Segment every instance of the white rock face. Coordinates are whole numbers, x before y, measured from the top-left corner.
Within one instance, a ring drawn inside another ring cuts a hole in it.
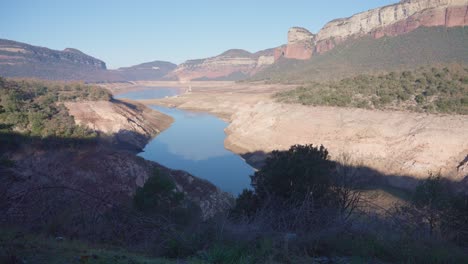
[[[293,27],[289,29],[288,34],[288,44],[293,44],[307,42],[312,42],[314,38],[314,36],[311,32],[304,28],[298,27]]]
[[[378,28],[385,27],[406,19],[411,16],[427,9],[442,9],[451,6],[464,6],[468,5],[468,0],[406,0],[396,4],[374,9],[354,15],[348,18],[334,20],[326,24],[318,33],[316,37],[316,42],[333,38],[345,38],[348,36],[358,34],[367,34]]]
[[[274,56],[260,56],[257,61],[257,65],[256,66],[257,68],[260,67],[267,65],[270,65],[274,63],[275,61],[275,60]]]

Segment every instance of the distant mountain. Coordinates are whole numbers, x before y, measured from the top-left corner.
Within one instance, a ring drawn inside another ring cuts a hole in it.
[[[0,76],[7,77],[15,77],[36,78],[50,80],[73,80],[91,82],[115,82],[145,80],[158,80],[176,68],[178,66],[170,62],[156,61],[141,64],[129,67],[120,68],[116,70],[108,70],[105,63],[76,49],[68,48],[61,51],[31,45],[24,43],[8,40],[0,39]]]
[[[173,70],[178,66],[170,62],[162,61],[152,61],[154,62],[149,62],[129,67],[123,67],[116,70],[115,71],[126,80],[130,81],[145,80],[158,80]]]
[[[239,49],[232,49],[213,57],[203,59],[189,60],[181,64],[173,71],[165,77],[169,79],[177,79],[182,81],[191,80],[236,80],[245,79],[269,65],[274,64],[274,49],[265,50],[254,53]]]
[[[123,81],[124,79],[114,72],[108,71],[104,62],[75,49],[70,48],[60,51],[9,40],[0,39],[0,76],[9,77],[27,77],[51,80],[71,80],[94,81]]]

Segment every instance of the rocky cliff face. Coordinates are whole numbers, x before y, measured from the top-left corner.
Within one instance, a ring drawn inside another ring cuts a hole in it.
[[[166,78],[173,79],[177,79],[181,81],[198,80],[236,80],[244,78],[251,75],[266,66],[274,63],[273,49],[259,52],[253,54],[244,50],[229,50],[217,56],[204,59],[194,60],[190,60],[181,64],[172,72],[166,76]]]
[[[314,41],[316,36],[310,32],[306,29],[298,27],[292,27],[288,32],[288,45],[278,48],[275,54],[275,59],[278,59],[283,56],[289,59],[298,59],[303,60],[308,59],[312,56]]]
[[[348,18],[338,19],[331,21],[324,26],[316,35],[310,34],[298,28],[292,28],[288,34],[288,44],[281,50],[276,52],[287,58],[302,59],[308,59],[315,54],[323,53],[332,49],[338,44],[348,39],[370,35],[375,38],[379,38],[385,36],[395,36],[410,32],[421,26],[429,27],[438,26],[452,27],[468,25],[468,0],[404,0],[399,3],[371,10],[354,15]]]

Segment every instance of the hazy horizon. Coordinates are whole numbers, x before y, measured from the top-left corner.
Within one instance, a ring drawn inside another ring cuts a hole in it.
[[[359,5],[346,0],[332,0],[325,3],[314,3],[304,0],[289,1],[287,4],[261,0],[251,3],[245,0],[233,2],[219,2],[201,1],[186,3],[179,1],[140,1],[133,3],[122,1],[57,1],[51,0],[34,2],[19,0],[2,4],[4,13],[0,18],[0,38],[8,39],[59,50],[74,48],[104,61],[110,70],[156,60],[163,60],[179,64],[187,60],[213,56],[234,48],[247,50],[253,52],[285,44],[287,40],[287,30],[293,26],[302,26],[316,33],[327,22],[336,18],[350,16],[358,12],[397,2],[394,0],[360,1]]]

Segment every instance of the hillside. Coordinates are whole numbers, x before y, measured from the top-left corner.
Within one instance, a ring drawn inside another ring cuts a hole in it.
[[[38,78],[48,80],[76,80],[92,82],[111,81],[124,81],[122,77],[115,73],[107,70],[106,64],[102,61],[85,54],[75,49],[68,48],[62,51],[54,50],[9,40],[0,39],[0,76],[7,77],[15,77]]]
[[[170,62],[160,61],[154,61],[152,62],[148,62],[129,67],[124,67],[114,70],[127,81],[134,81],[143,80],[147,81],[154,80],[158,80],[160,79],[173,70],[178,66]]]
[[[250,80],[268,80],[274,82],[289,82],[300,83],[306,81],[329,79],[338,79],[363,73],[376,73],[395,70],[412,69],[426,65],[456,62],[462,64],[468,64],[468,29],[464,27],[447,28],[443,27],[421,27],[409,33],[392,37],[384,37],[377,39],[370,36],[345,41],[326,53],[314,56],[307,60],[296,60],[281,58],[276,63],[254,75]]]
[[[458,114],[468,115],[468,69],[458,65],[450,65],[439,68],[423,68],[411,71],[393,72],[383,75],[359,75],[353,78],[346,78],[338,81],[314,82],[293,90],[278,93],[275,96],[278,101],[289,103],[299,103],[304,105],[321,106],[355,107],[359,108],[414,111],[420,112]]]
[[[216,56],[208,58],[187,61],[177,66],[177,68],[165,76],[168,79],[176,79],[182,81],[192,80],[197,81],[206,81],[210,80],[223,81],[229,81],[245,79],[255,73],[269,65],[274,64],[273,49],[261,51],[253,54],[247,51],[238,49],[232,49]]]

